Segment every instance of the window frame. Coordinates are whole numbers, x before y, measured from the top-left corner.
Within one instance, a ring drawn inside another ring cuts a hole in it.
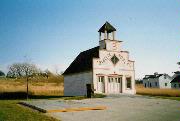
[[[126,77],[126,89],[132,89],[132,77]],[[128,79],[129,79],[129,80],[128,81]],[[131,83],[128,83],[129,82]]]
[[[176,84],[174,84],[174,88],[176,88]]]
[[[155,84],[156,88],[158,85],[156,81]]]

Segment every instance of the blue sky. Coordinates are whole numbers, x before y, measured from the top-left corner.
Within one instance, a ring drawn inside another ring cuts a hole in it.
[[[140,78],[144,76],[144,74],[151,74],[155,72],[172,74],[172,72],[178,70],[177,62],[180,60],[180,45],[180,2],[176,0],[118,0],[53,0],[0,0],[0,70],[7,71],[7,66],[15,62],[21,62],[27,59],[44,69],[48,68],[53,71],[57,70],[62,71],[69,65],[80,52],[98,45],[98,30],[107,20],[117,29],[116,38],[123,41],[123,49],[130,51],[130,59],[135,60],[136,73],[136,77]]]

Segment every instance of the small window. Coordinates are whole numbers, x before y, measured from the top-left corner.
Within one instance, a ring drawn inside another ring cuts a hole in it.
[[[151,84],[150,82],[150,86],[151,88]]]
[[[146,82],[145,84],[145,89],[146,87]]]
[[[155,86],[157,87],[157,82],[155,82]]]
[[[108,78],[109,84],[111,82],[110,78]]]
[[[99,76],[98,78],[98,82],[101,82],[101,78]]]
[[[118,81],[118,79],[116,77],[115,80],[116,84]]]
[[[174,84],[175,89],[176,88],[176,84]]]
[[[165,80],[167,78],[165,74],[164,77]]]
[[[127,88],[131,88],[131,79],[132,78],[128,77],[126,79],[126,84]]]
[[[113,82],[113,78],[111,78],[111,82]]]
[[[101,82],[104,82],[104,76],[101,76]]]
[[[99,76],[98,78],[98,82],[104,82],[104,76]]]
[[[165,83],[165,86],[167,86],[167,83]]]
[[[119,77],[118,79],[118,83],[121,83],[122,79],[122,77]]]

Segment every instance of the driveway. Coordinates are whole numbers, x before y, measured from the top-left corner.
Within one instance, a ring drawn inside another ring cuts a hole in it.
[[[47,115],[54,117],[63,121],[180,121],[180,103],[179,101],[164,99],[154,98],[145,96],[129,95],[125,95],[119,94],[121,95],[109,95],[105,98],[89,99],[75,101],[65,102],[67,104],[69,103],[72,107],[71,103],[73,103],[75,107],[80,106],[101,106],[105,106],[108,108],[105,110],[91,110],[85,111],[69,112],[65,112],[47,113]],[[38,101],[40,102],[34,101],[33,103],[38,105],[42,108],[50,109],[59,107],[57,106],[60,105],[65,105],[58,101],[52,100],[45,100],[41,101]]]

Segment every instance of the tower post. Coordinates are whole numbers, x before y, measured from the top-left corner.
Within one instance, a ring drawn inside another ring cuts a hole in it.
[[[113,40],[115,40],[115,31],[112,32]]]

